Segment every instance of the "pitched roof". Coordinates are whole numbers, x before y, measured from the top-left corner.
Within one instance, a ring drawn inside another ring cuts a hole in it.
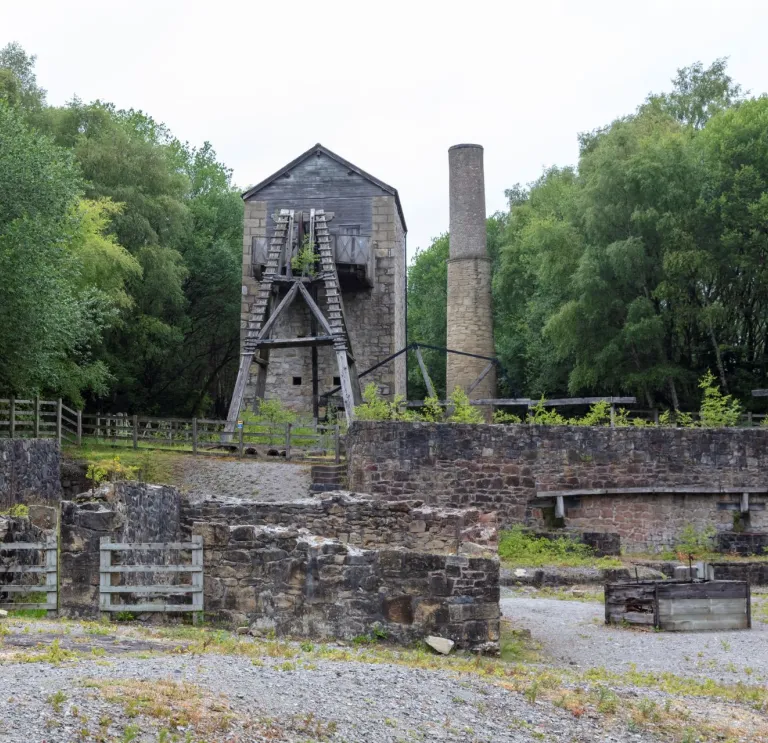
[[[310,157],[318,152],[334,160],[377,186],[394,197],[403,228],[407,233],[407,228],[403,213],[398,191],[393,187],[376,178],[360,168],[331,151],[319,143],[308,150],[261,182],[252,187],[242,194],[242,199],[248,199]]]

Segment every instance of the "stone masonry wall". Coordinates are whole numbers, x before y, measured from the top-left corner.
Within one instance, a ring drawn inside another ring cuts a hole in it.
[[[283,502],[263,502],[214,498],[182,505],[182,517],[185,529],[189,530],[194,522],[216,522],[230,525],[251,524],[288,527],[297,525],[306,529],[313,535],[336,539],[344,543],[369,549],[393,548],[397,547],[418,551],[443,554],[458,554],[463,543],[479,541],[496,547],[495,515],[485,519],[478,509],[449,509],[424,506],[419,502],[370,500],[346,493],[329,493],[321,499],[311,499]]]
[[[60,450],[57,442],[52,439],[0,439],[0,510],[5,510],[18,503],[57,503],[61,497],[60,470]]]
[[[759,429],[598,428],[558,426],[516,426],[355,422],[347,437],[349,487],[385,499],[418,498],[433,506],[469,507],[498,512],[502,526],[523,522],[539,528],[545,526],[542,497],[549,491],[612,488],[648,488],[648,492],[631,495],[591,495],[565,499],[565,527],[586,531],[619,533],[624,549],[636,551],[671,545],[687,523],[702,529],[713,523],[719,530],[731,529],[738,495],[719,492],[725,488],[768,489],[768,431]],[[768,513],[765,493],[750,494],[750,530],[768,530]],[[699,494],[652,493],[652,488],[691,487],[705,489]]]
[[[203,536],[204,546],[206,611],[233,625],[249,624],[253,631],[319,638],[340,637],[349,639],[372,631],[377,625],[393,639],[405,641],[433,633],[450,638],[460,647],[495,648],[499,638],[499,561],[492,559],[431,555],[398,550],[378,551],[362,550],[336,541],[308,535],[304,530],[283,527],[229,526],[223,524],[195,523],[194,532]]]

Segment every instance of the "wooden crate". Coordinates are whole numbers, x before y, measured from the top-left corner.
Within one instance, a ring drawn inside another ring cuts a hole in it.
[[[605,585],[605,620],[607,624],[629,624],[653,626],[666,631],[723,630],[750,629],[751,625],[750,587],[746,581],[641,581],[634,583],[613,583]]]

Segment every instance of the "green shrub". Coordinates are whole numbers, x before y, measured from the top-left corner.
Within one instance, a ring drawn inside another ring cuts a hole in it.
[[[544,397],[542,396],[538,403],[529,409],[527,417],[528,424],[543,425],[563,425],[567,423],[566,419],[562,416],[553,408],[547,408],[544,404]]]
[[[4,511],[0,511],[0,516],[6,516],[14,518],[23,518],[29,516],[29,509],[27,505],[23,504],[15,504],[8,509]]]
[[[522,423],[522,419],[518,416],[501,410],[498,410],[493,413],[492,422],[498,424],[513,425]]]
[[[453,410],[447,422],[476,424],[483,423],[485,420],[481,411],[476,407],[471,405],[468,395],[462,388],[457,386],[450,395],[450,401]]]
[[[704,427],[730,427],[738,425],[742,412],[741,404],[729,395],[723,395],[713,373],[709,369],[699,382],[699,388],[703,390],[704,395],[700,409],[700,425]]]
[[[695,559],[703,557],[713,552],[715,548],[714,539],[716,535],[716,530],[713,525],[701,530],[697,529],[691,524],[687,524],[680,535],[680,540],[675,546],[675,551],[681,559],[687,559],[689,556]]]
[[[576,566],[598,564],[604,567],[616,566],[621,564],[619,560],[612,558],[595,558],[592,548],[565,535],[556,539],[535,536],[517,524],[512,529],[501,532],[498,551],[499,557],[508,564],[530,567],[537,567],[547,565]]]

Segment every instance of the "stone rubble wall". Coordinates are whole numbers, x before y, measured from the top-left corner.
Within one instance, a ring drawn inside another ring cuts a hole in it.
[[[113,542],[163,542],[176,541],[180,534],[180,493],[171,487],[130,482],[119,482],[112,485],[105,485],[94,492],[81,494],[76,501],[62,501],[60,533],[60,611],[63,616],[76,617],[97,617],[99,612],[100,552],[100,537],[110,537]],[[148,550],[137,553],[120,552],[120,564],[161,564],[169,558],[163,553]],[[171,576],[139,573],[131,575],[131,582],[154,582],[159,584],[171,580]]]
[[[204,545],[206,611],[232,626],[249,624],[253,632],[318,638],[353,638],[379,629],[389,638],[403,642],[434,634],[452,639],[459,647],[492,651],[499,646],[499,565],[496,559],[433,555],[402,550],[363,550],[338,541],[310,535],[303,529],[267,526],[229,526],[219,523],[195,523],[192,531],[203,536]]]
[[[0,443],[0,510],[6,510],[15,504],[48,503],[57,503],[61,497],[60,470],[60,451],[58,443],[52,439],[2,439]]]
[[[184,501],[181,517],[187,531],[195,521],[213,521],[230,525],[249,524],[276,526],[300,526],[317,536],[335,539],[354,546],[370,549],[400,548],[439,554],[458,554],[468,542],[495,551],[497,539],[494,514],[484,515],[477,509],[454,509],[425,506],[419,501],[376,501],[345,492],[327,493],[321,498],[281,502],[267,502],[214,498],[192,503]]]
[[[417,498],[434,507],[469,508],[498,512],[501,527],[524,523],[538,529],[549,526],[541,499],[549,491],[612,488],[704,487],[710,492],[688,494],[586,495],[565,499],[565,528],[582,531],[619,533],[624,550],[645,551],[673,545],[688,524],[702,530],[714,524],[720,532],[732,529],[733,509],[740,498],[739,493],[721,493],[721,488],[768,488],[768,431],[763,429],[723,429],[625,428],[521,425],[517,426],[355,422],[346,437],[349,487],[384,500]],[[767,494],[750,494],[750,531],[768,531]]]

